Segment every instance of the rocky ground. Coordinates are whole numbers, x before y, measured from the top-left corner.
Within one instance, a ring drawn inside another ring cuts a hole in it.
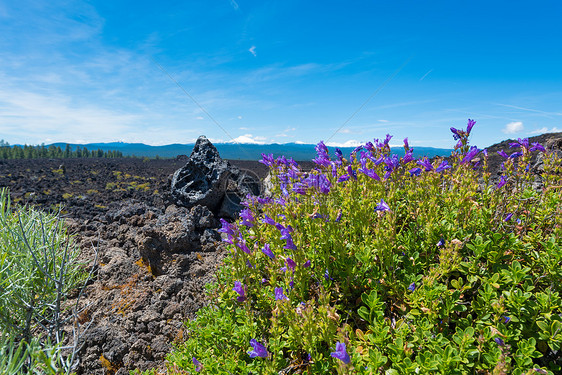
[[[128,374],[128,370],[162,367],[165,355],[170,349],[173,342],[181,341],[183,335],[182,322],[189,318],[205,303],[203,286],[214,279],[214,273],[223,255],[220,237],[216,229],[220,226],[216,214],[200,204],[189,208],[177,205],[170,193],[170,180],[173,173],[185,165],[188,158],[184,156],[169,160],[110,159],[18,160],[0,161],[0,187],[8,187],[13,201],[61,213],[81,250],[80,260],[94,266],[93,278],[80,297],[79,305],[86,309],[79,315],[82,328],[89,327],[84,333],[78,374]],[[231,163],[250,175],[264,179],[268,169],[258,162],[234,161]],[[69,301],[74,304],[78,296],[77,292]]]
[[[173,193],[170,187],[184,176],[196,176],[199,170],[173,174],[179,169],[192,163],[186,155],[170,160],[114,159],[18,160],[0,161],[0,187],[9,187],[13,201],[60,212],[81,251],[80,259],[93,267],[93,277],[80,297],[76,291],[69,302],[78,302],[83,310],[78,318],[82,328],[89,327],[83,334],[78,374],[126,374],[133,369],[163,368],[165,356],[174,342],[181,342],[184,336],[182,321],[193,317],[196,311],[205,304],[204,285],[213,280],[215,271],[225,253],[218,234],[219,216],[225,216],[224,204],[199,205],[185,192]],[[231,161],[244,174],[261,182],[269,171],[259,162]],[[240,195],[240,172],[235,172],[236,178],[215,176],[215,182],[231,197]],[[491,171],[497,179],[502,158],[495,152],[500,149],[512,152],[506,142],[489,147]],[[562,133],[538,136],[530,140],[562,151]],[[215,155],[202,152],[199,162],[208,167],[210,162],[216,163]],[[309,169],[312,163],[304,163]]]

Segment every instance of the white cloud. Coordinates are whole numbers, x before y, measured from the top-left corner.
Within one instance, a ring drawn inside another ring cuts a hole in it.
[[[515,122],[511,122],[505,125],[504,129],[502,129],[502,132],[506,134],[512,134],[517,133],[523,130],[524,128],[523,124],[521,121],[517,121]]]
[[[349,129],[342,129],[338,132],[340,133],[347,134],[351,133],[351,130]]]
[[[334,142],[330,142],[326,143],[327,146],[334,147],[356,147],[363,144],[363,143],[356,140],[349,140],[343,143]]]
[[[243,117],[241,116],[237,116],[237,117],[240,121]]]
[[[232,7],[236,10],[239,10],[239,6],[238,3],[234,0],[230,0],[230,3]]]
[[[252,46],[248,51],[255,57],[257,56],[256,50],[256,46]]]
[[[255,144],[265,144],[266,138],[261,136],[254,136],[251,134],[246,134],[237,137],[227,143],[236,143]]]
[[[383,119],[379,119],[378,122],[387,123],[390,121]]]
[[[531,134],[538,134],[551,133],[562,132],[562,129],[555,127],[549,129],[546,127],[542,127],[542,128],[532,131],[531,130]]]
[[[197,116],[196,119],[199,120],[204,120],[204,117],[200,116]]]

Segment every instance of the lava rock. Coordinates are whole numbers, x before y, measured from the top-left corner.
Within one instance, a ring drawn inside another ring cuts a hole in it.
[[[173,198],[177,200],[180,205],[189,208],[196,205],[203,205],[214,211],[222,201],[226,188],[230,172],[230,167],[228,162],[222,159],[214,145],[205,137],[202,136],[198,138],[193,150],[185,166],[177,170],[173,175],[171,182],[171,193]]]
[[[204,206],[223,217],[234,219],[243,207],[239,202],[249,194],[260,195],[260,181],[257,175],[251,171],[242,171],[221,158],[215,146],[204,136],[200,136],[197,141],[191,154],[185,165],[174,173],[170,181],[171,197],[177,205],[189,208],[199,205]]]

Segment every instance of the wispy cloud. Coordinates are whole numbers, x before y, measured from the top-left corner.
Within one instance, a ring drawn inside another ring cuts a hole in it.
[[[496,103],[496,105],[510,108],[517,109],[523,111],[531,112],[541,114],[546,116],[547,117],[558,116],[562,116],[562,112],[550,112],[536,109],[517,106],[513,105],[498,103]]]
[[[520,132],[524,129],[524,124],[520,121],[514,121],[516,122],[511,122],[505,125],[505,126],[502,130],[503,133],[508,134],[514,134]]]
[[[529,132],[532,134],[536,134],[553,133],[562,132],[562,129],[555,127],[550,128],[550,129],[546,127],[542,127],[542,128]]]
[[[239,10],[239,6],[237,2],[234,0],[229,0],[231,5],[235,10]]]
[[[256,46],[253,45],[248,51],[255,57],[257,56],[256,50]]]

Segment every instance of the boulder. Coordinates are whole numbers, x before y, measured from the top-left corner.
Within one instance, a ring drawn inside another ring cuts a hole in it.
[[[175,204],[181,206],[189,208],[199,205],[204,206],[220,216],[234,219],[243,207],[240,203],[247,194],[260,195],[259,178],[250,171],[242,171],[221,158],[215,146],[204,136],[199,136],[192,152],[185,165],[174,173],[170,181],[171,195]]]

